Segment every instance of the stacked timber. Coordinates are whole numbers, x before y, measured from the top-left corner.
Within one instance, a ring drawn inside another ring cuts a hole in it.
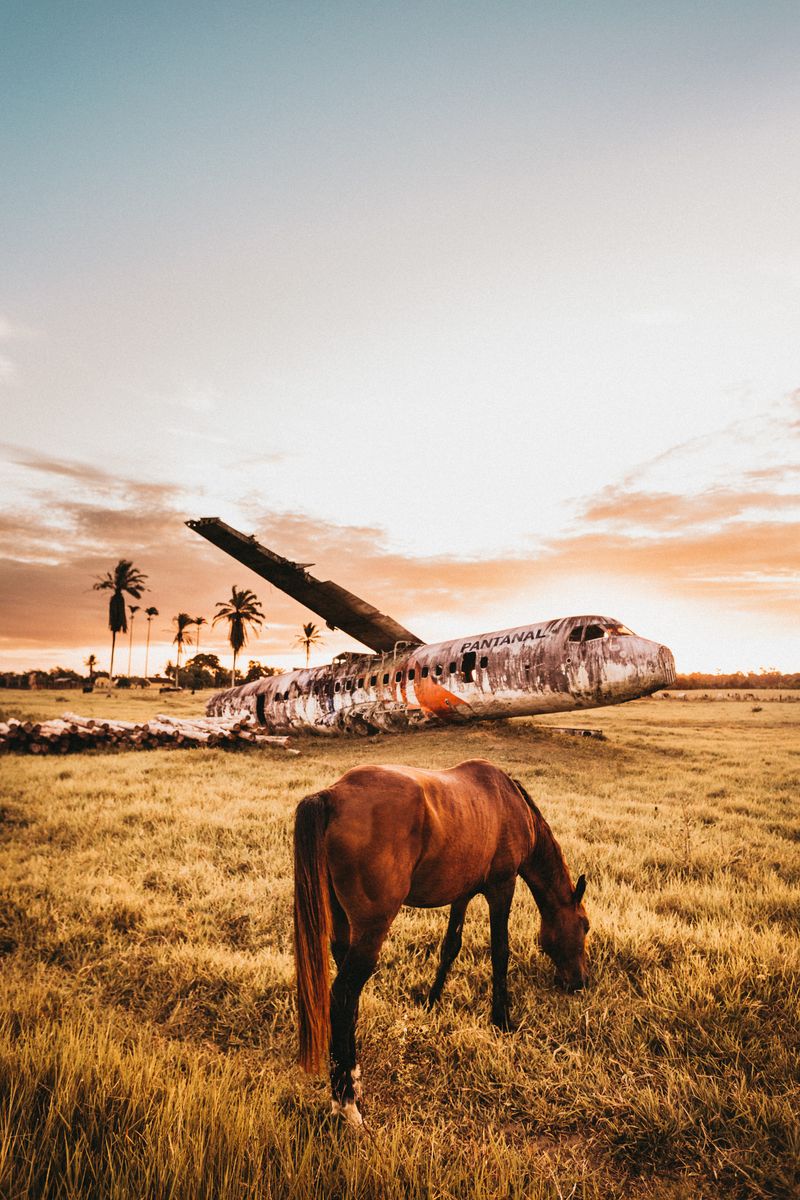
[[[123,750],[150,749],[161,747],[222,747],[235,749],[253,745],[280,748],[291,754],[300,753],[289,748],[289,738],[266,735],[250,718],[214,717],[179,718],[164,713],[142,723],[104,718],[89,718],[68,712],[60,718],[42,722],[20,721],[12,718],[0,724],[0,751],[36,754],[65,754],[98,747]]]

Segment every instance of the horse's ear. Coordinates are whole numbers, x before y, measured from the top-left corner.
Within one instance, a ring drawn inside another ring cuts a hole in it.
[[[585,892],[586,886],[586,877],[582,874],[578,880],[574,892],[574,900],[576,904],[580,902]]]

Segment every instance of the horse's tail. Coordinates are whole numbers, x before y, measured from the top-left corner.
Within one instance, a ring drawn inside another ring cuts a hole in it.
[[[330,979],[328,947],[332,926],[324,835],[328,819],[327,793],[323,792],[304,798],[296,809],[294,832],[294,943],[299,1030],[299,1061],[306,1071],[317,1071],[327,1055],[330,1037]]]

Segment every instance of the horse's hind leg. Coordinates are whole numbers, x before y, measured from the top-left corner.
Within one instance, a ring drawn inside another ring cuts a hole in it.
[[[331,950],[337,969],[341,970],[350,947],[350,924],[348,918],[337,897],[332,887],[330,893],[330,901],[332,920]],[[356,1010],[348,1052],[348,1059],[356,1063],[355,1026],[357,1015]],[[360,1082],[360,1070],[356,1064],[354,1071],[354,1089],[356,1101],[360,1098],[361,1091]]]
[[[515,888],[516,877],[509,881],[496,886],[486,893],[490,914],[491,948],[493,978],[491,1022],[502,1030],[508,1030],[512,1028],[510,1019],[507,986],[507,972],[509,955],[508,932],[508,921]]]
[[[331,1083],[334,1112],[341,1112],[349,1122],[360,1126],[362,1119],[357,1104],[360,1094],[360,1071],[356,1062],[355,1032],[360,995],[363,987],[373,972],[390,922],[365,930],[352,930],[351,944],[342,962],[331,990]]]
[[[350,925],[346,914],[332,887],[329,891],[332,925],[331,950],[337,969],[341,968],[350,945]]]
[[[448,973],[461,948],[463,927],[469,898],[455,902],[451,907],[447,929],[441,947],[439,964],[436,976],[428,997],[427,1004],[429,1008],[433,1007],[440,998]]]

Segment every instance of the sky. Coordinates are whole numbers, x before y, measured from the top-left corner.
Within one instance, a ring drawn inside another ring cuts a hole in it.
[[[0,670],[80,665],[90,652],[108,665],[107,599],[91,583],[127,557],[149,577],[143,604],[157,605],[150,669],[170,658],[173,614],[205,615],[202,649],[225,652],[224,630],[209,619],[235,583],[259,594],[268,622],[245,653],[282,667],[302,661],[295,639],[309,613],[185,528],[185,519],[214,515],[363,596],[428,641],[577,613],[604,613],[673,648],[679,670],[800,669],[797,621],[800,566],[800,9],[792,3],[335,3],[8,3],[0,7]],[[356,645],[329,632],[315,660]],[[142,623],[134,627],[133,670],[143,670]]]

